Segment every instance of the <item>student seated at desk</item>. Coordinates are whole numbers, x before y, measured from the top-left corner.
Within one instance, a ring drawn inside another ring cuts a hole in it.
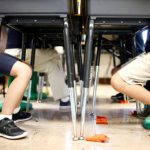
[[[0,29],[0,73],[3,74],[10,76],[14,76],[15,78],[9,88],[3,104],[2,111],[0,115],[0,136],[3,137],[10,139],[17,139],[22,138],[27,136],[27,132],[21,129],[17,126],[15,125],[14,121],[17,121],[17,119],[21,119],[23,118],[18,118],[18,114],[20,117],[20,103],[27,87],[29,82],[32,75],[32,71],[31,67],[27,64],[18,59],[7,54],[3,53],[5,49],[7,41],[7,31],[5,27],[1,26]],[[31,118],[31,114],[29,113],[25,113],[25,114],[27,118]]]
[[[150,36],[150,32],[148,29],[148,33],[147,40],[145,46],[145,52],[140,55],[139,55],[133,59],[133,60],[126,64],[118,71],[112,76],[111,81],[112,86],[118,91],[127,95],[130,97],[131,97],[144,103],[150,105],[150,91],[149,91],[143,86],[147,84],[146,83],[150,78]]]
[[[48,77],[48,81],[51,87],[54,100],[59,101],[59,105],[61,109],[70,109],[70,108],[69,89],[65,82],[63,69],[61,60],[59,55],[56,50],[52,49],[51,45],[50,44],[46,44],[50,46],[46,48],[37,48],[36,51],[35,57],[34,70],[38,72],[42,72],[47,73]],[[7,53],[16,57],[21,58],[21,54],[22,52],[21,48],[22,36],[20,33],[13,29],[9,29],[8,34],[8,38],[7,47],[5,51],[5,53]],[[29,63],[30,63],[31,53],[31,49],[27,48],[26,53],[26,62]],[[31,39],[30,37],[28,41],[27,39],[27,47],[31,47],[30,42],[31,44]],[[42,44],[38,43],[38,47],[41,47],[41,45]]]

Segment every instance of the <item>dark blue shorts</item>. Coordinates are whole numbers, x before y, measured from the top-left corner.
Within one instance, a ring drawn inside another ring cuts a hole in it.
[[[0,74],[10,75],[10,73],[12,68],[15,63],[16,62],[21,60],[17,58],[10,55],[4,53],[0,53]]]

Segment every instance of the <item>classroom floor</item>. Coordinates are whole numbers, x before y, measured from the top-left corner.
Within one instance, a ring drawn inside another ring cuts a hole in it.
[[[103,143],[84,141],[85,140],[73,141],[72,138],[72,123],[71,118],[70,111],[60,111],[59,108],[58,102],[54,102],[51,98],[47,100],[43,100],[42,103],[37,103],[36,101],[32,102],[34,108],[32,111],[33,118],[32,120],[20,123],[17,123],[17,125],[24,129],[28,131],[29,134],[27,138],[19,140],[8,140],[0,137],[0,150],[148,150],[150,147],[150,140],[149,131],[144,129],[141,124],[142,120],[135,117],[131,116],[131,112],[135,110],[135,103],[133,102],[126,104],[122,104],[112,103],[110,99],[111,95],[116,93],[111,86],[107,85],[101,85],[103,86],[98,86],[97,103],[96,107],[96,111],[97,115],[105,116],[108,117],[108,125],[97,125],[94,119],[90,116],[91,110],[91,101],[88,102],[87,107],[86,119],[85,130],[85,137],[89,136],[102,133],[108,136],[110,139],[107,143]],[[79,133],[80,122],[80,117],[78,117],[78,125],[77,123],[78,131],[78,135]],[[90,99],[92,94],[92,89],[90,92]]]

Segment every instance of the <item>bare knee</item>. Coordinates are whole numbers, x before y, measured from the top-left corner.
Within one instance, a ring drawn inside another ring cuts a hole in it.
[[[31,78],[32,74],[33,71],[31,66],[30,65],[26,65],[27,67],[26,73],[29,78]]]
[[[122,91],[122,89],[126,88],[127,84],[120,76],[118,73],[115,73],[111,78],[111,83],[112,87],[118,91]]]
[[[117,83],[116,74],[114,74],[111,78],[111,82],[110,82],[112,86],[112,87],[116,87],[115,86]]]
[[[18,75],[23,76],[25,78],[30,79],[32,75],[32,70],[31,66],[28,65],[24,63],[24,65],[22,69],[20,70]]]
[[[15,63],[11,71],[11,75],[13,76],[20,77],[24,78],[24,80],[29,80],[31,78],[32,74],[32,70],[31,66],[25,63],[21,62],[20,63],[19,61]]]

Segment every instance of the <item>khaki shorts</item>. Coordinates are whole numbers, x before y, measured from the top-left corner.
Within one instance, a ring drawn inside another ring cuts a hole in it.
[[[144,53],[136,57],[131,61],[125,64],[118,72],[122,79],[129,84],[136,84],[145,85],[148,80],[150,80],[150,52],[148,53]]]

